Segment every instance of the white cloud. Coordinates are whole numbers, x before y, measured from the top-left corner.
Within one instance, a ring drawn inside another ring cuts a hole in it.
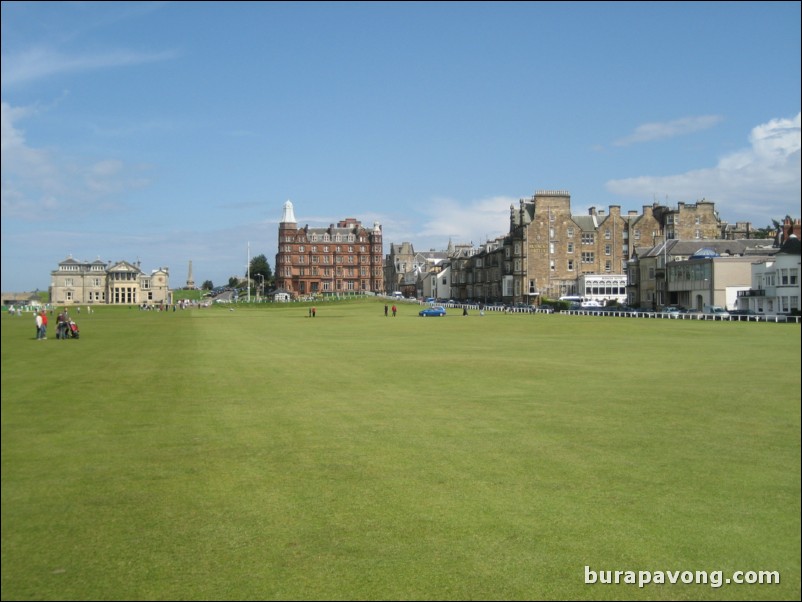
[[[151,63],[175,58],[175,53],[169,51],[154,53],[142,53],[123,50],[115,50],[98,54],[68,55],[43,47],[37,47],[15,55],[2,57],[3,86],[21,85],[40,79],[62,74]]]
[[[452,199],[436,198],[424,212],[430,216],[425,221],[419,234],[423,238],[430,238],[442,241],[450,239],[454,243],[473,243],[477,245],[506,233],[508,229],[511,203],[517,207],[518,200],[504,195],[462,203]]]
[[[643,124],[637,127],[632,134],[614,142],[614,146],[627,146],[633,144],[681,136],[698,131],[711,128],[722,120],[722,117],[714,115],[686,117],[667,122],[656,122]]]
[[[3,218],[18,218],[35,221],[53,219],[67,211],[79,215],[116,205],[116,196],[128,190],[144,186],[147,182],[142,177],[134,177],[127,166],[117,159],[102,159],[91,163],[68,155],[55,149],[41,149],[33,147],[27,142],[24,132],[18,125],[20,120],[35,114],[33,110],[23,107],[12,107],[5,101],[0,106],[0,146],[2,150],[2,171],[0,193],[0,202]]]
[[[665,197],[671,202],[696,200],[703,197],[716,203],[717,209],[730,221],[740,220],[751,221],[757,224],[769,223],[770,219],[780,219],[790,212],[799,211],[802,188],[800,181],[800,113],[790,119],[774,119],[753,129],[749,137],[750,146],[720,159],[716,166],[668,176],[644,176],[608,181],[605,187],[614,194],[645,199],[657,198],[661,203]]]

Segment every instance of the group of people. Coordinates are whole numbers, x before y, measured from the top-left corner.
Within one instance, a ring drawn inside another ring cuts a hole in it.
[[[392,313],[392,316],[395,317],[397,312],[397,308],[395,304],[393,304],[391,309]],[[384,314],[386,318],[388,315],[388,306],[389,305],[385,304],[384,309]]]
[[[68,315],[66,309],[58,315],[56,327],[56,339],[79,338],[79,331],[77,325]],[[38,311],[35,316],[36,328],[36,340],[45,340],[47,337],[48,318],[45,310]]]

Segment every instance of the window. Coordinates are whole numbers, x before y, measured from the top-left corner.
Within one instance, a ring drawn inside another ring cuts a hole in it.
[[[567,237],[572,238],[574,237],[574,228],[572,227],[568,227],[567,230]]]
[[[569,259],[567,263],[567,270],[570,271],[574,271],[574,261],[573,259]]]
[[[609,228],[608,227],[605,231],[605,239],[610,240],[611,238],[611,232]]]
[[[595,254],[592,252],[582,252],[581,256],[582,258],[582,263],[586,264],[590,264],[594,263],[595,259]]]
[[[595,243],[595,237],[594,233],[582,233],[581,239],[581,243],[584,245],[590,245]]]
[[[606,261],[605,262],[605,272],[610,273],[612,270],[611,262],[612,261],[608,260]]]
[[[606,244],[605,247],[605,255],[609,256],[610,254],[611,256],[611,246],[610,244]]]
[[[574,253],[574,244],[573,242],[569,242],[568,244],[567,242],[567,253],[571,253],[570,254]]]
[[[635,229],[634,232],[634,236],[636,240],[639,240],[640,238],[640,231],[639,229]]]

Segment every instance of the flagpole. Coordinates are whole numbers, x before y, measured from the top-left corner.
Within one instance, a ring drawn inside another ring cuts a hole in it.
[[[250,295],[250,286],[251,282],[250,273],[250,244],[248,240],[247,247],[247,256],[248,260],[247,267],[247,288],[248,292],[247,299],[249,305],[251,300]]]

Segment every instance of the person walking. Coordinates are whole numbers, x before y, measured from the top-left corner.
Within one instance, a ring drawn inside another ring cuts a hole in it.
[[[388,317],[388,306],[386,303],[384,306],[384,316],[387,317]]]
[[[43,325],[42,313],[36,312],[35,316],[36,332],[36,339],[39,340],[42,338],[42,323]]]
[[[396,317],[397,309],[396,305],[394,304],[392,307],[392,316],[395,317]]]

